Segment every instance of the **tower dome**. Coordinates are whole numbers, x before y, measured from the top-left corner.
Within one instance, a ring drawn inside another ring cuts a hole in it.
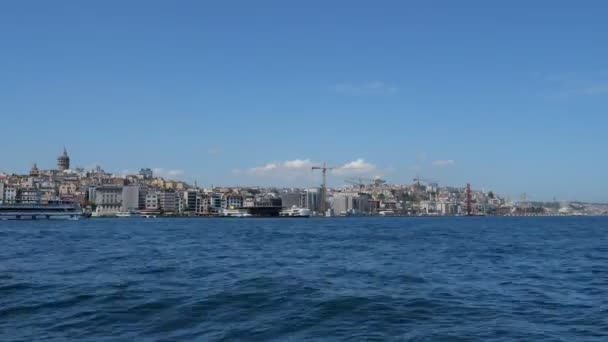
[[[68,170],[70,167],[70,159],[67,153],[65,146],[64,146],[62,155],[60,155],[57,159],[57,170],[60,171]]]
[[[34,163],[30,171],[30,176],[37,177],[40,175],[39,170],[36,163]]]

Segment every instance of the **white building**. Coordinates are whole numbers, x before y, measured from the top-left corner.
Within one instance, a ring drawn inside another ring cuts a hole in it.
[[[351,192],[345,192],[341,193],[334,193],[330,200],[331,207],[336,215],[349,215],[367,213],[371,211],[370,207],[369,198],[366,196],[362,196],[357,193]]]
[[[121,209],[122,211],[137,210],[139,207],[139,186],[122,186],[122,202]]]
[[[160,210],[161,209],[166,213],[172,213],[179,212],[179,197],[176,192],[168,191],[161,191],[157,193]]]
[[[247,197],[249,198],[245,198],[243,204],[244,207],[254,207],[255,205],[255,198],[253,197]]]
[[[15,202],[17,198],[17,189],[13,187],[6,187],[4,190],[4,202],[8,203],[13,202]]]
[[[209,200],[209,210],[215,212],[219,212],[222,207],[222,198],[221,194],[217,193],[213,193],[208,196]]]
[[[122,186],[115,186],[110,185],[104,186],[96,187],[94,191],[95,197],[94,203],[96,206],[95,216],[112,216],[121,211],[122,201]]]
[[[231,194],[225,194],[223,197],[221,204],[221,207],[225,209],[233,208],[234,209],[242,208],[244,204],[243,196],[239,195]]]
[[[155,192],[149,192],[145,197],[145,209],[148,210],[158,210],[160,207],[159,195]]]
[[[59,194],[62,195],[70,195],[76,192],[78,189],[77,185],[73,183],[62,183],[59,187]]]
[[[21,203],[28,203],[33,204],[40,203],[41,196],[40,192],[36,189],[22,189],[19,193],[19,198]]]

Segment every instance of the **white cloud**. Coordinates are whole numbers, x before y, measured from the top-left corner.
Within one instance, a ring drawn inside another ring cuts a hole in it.
[[[218,156],[222,154],[222,150],[220,147],[214,146],[209,148],[208,147],[207,153],[208,155],[213,156]]]
[[[331,172],[337,175],[363,174],[368,174],[376,172],[377,170],[376,166],[372,164],[367,162],[363,159],[358,159],[347,163],[338,168],[335,169]]]
[[[301,169],[305,168],[310,169],[313,165],[313,163],[308,159],[294,159],[296,160],[286,161],[285,160],[284,165],[286,168],[293,169]]]
[[[337,93],[351,95],[378,95],[393,94],[397,92],[397,88],[393,86],[387,84],[381,81],[370,81],[372,82],[356,83],[342,83],[334,85],[331,90]]]
[[[254,167],[249,169],[249,173],[256,175],[276,174],[287,173],[291,173],[303,170],[310,170],[314,164],[308,159],[293,159],[295,160],[290,160],[278,162],[270,162],[262,166]]]
[[[608,94],[608,85],[592,85],[594,86],[590,86],[582,88],[577,90],[577,93],[581,95],[595,95]]]
[[[315,179],[319,176],[312,172],[312,167],[324,165],[322,162],[316,162],[309,159],[294,159],[283,161],[275,161],[267,163],[261,166],[254,167],[247,170],[248,174],[260,177],[269,177],[293,180],[298,179]],[[375,165],[367,162],[363,159],[357,159],[346,163],[331,170],[330,174],[341,176],[356,175],[364,175],[369,176],[374,175],[379,171]]]
[[[277,169],[278,167],[276,163],[269,163],[262,166],[251,168],[250,171],[257,174],[261,174],[266,173],[273,170]]]
[[[608,94],[608,83],[607,78],[608,74],[604,71],[596,71],[592,73],[570,72],[552,73],[541,76],[549,88],[549,91],[554,93],[560,98],[567,98],[575,96],[594,96]]]
[[[455,164],[455,161],[450,159],[448,160],[436,160],[432,162],[432,165],[440,167],[452,166],[451,165]]]
[[[154,176],[159,177],[165,178],[169,179],[179,177],[184,175],[184,171],[179,169],[171,169],[157,168],[153,168],[153,172]]]

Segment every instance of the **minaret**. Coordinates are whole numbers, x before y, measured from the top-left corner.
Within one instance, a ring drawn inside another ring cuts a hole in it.
[[[40,175],[39,170],[36,163],[34,163],[30,171],[30,176],[34,177],[38,177]]]
[[[70,159],[67,153],[65,146],[64,145],[62,155],[60,155],[57,159],[57,170],[60,171],[68,170],[70,166]]]

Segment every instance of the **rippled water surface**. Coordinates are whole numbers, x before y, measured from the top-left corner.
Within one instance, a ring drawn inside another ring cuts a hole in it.
[[[345,218],[339,219],[95,219],[72,222],[0,222],[0,341],[133,341],[296,340],[535,341],[608,341],[608,218]]]

